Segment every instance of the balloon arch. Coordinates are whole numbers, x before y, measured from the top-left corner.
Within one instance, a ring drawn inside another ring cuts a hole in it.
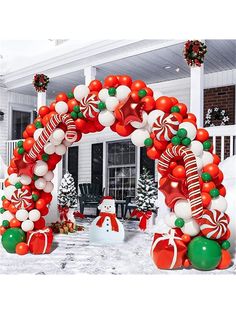
[[[59,93],[50,106],[43,106],[39,109],[38,116],[33,123],[28,125],[23,133],[24,140],[19,140],[14,151],[8,170],[9,177],[5,181],[5,192],[2,198],[1,219],[2,246],[10,253],[24,254],[28,252],[27,244],[33,234],[38,232],[45,236],[45,217],[48,213],[48,207],[52,199],[53,179],[53,171],[67,149],[72,143],[80,140],[83,134],[100,131],[107,127],[124,137],[131,135],[131,140],[134,145],[147,148],[147,156],[153,160],[158,159],[158,171],[162,176],[159,182],[159,190],[164,193],[166,205],[170,208],[170,212],[165,219],[169,232],[162,234],[155,233],[151,250],[151,254],[157,267],[168,269],[193,266],[194,268],[206,270],[227,268],[232,263],[228,249],[230,245],[228,240],[230,233],[228,228],[229,218],[225,212],[227,208],[227,203],[225,198],[226,190],[222,184],[223,174],[218,166],[220,159],[213,151],[208,132],[202,128],[198,128],[195,114],[187,112],[187,106],[173,97],[162,96],[155,100],[151,89],[141,80],[132,81],[131,77],[124,75],[111,75],[106,77],[103,84],[98,80],[91,81],[89,86],[77,85],[69,94]],[[46,249],[41,253],[47,253]]]

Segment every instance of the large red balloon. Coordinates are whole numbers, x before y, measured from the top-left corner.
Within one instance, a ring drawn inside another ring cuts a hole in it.
[[[120,136],[124,136],[125,137],[130,135],[134,130],[134,128],[129,124],[126,126],[125,127],[122,123],[118,122],[116,125],[116,131]]]
[[[141,80],[136,80],[135,82],[134,80],[131,86],[131,90],[134,91],[138,91],[145,88],[146,86],[146,84]]]
[[[104,81],[104,87],[108,88],[112,87],[116,88],[118,86],[119,82],[116,76],[112,75],[110,75],[106,77]]]
[[[95,91],[99,92],[102,88],[102,83],[98,80],[92,80],[89,85],[90,86],[88,86],[91,92],[94,91]]]
[[[56,98],[56,102],[62,101],[67,102],[68,100],[68,98],[66,94],[65,93],[61,93],[57,95]]]
[[[156,109],[163,111],[167,113],[170,113],[171,108],[173,105],[173,104],[170,98],[166,96],[163,96],[159,97],[156,101]]]

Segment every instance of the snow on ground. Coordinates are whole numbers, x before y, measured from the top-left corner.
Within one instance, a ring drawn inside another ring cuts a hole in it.
[[[152,234],[147,232],[141,232],[138,228],[138,222],[126,220],[124,224],[126,232],[126,239],[124,243],[117,245],[90,245],[89,240],[89,226],[92,220],[90,217],[77,223],[85,227],[84,231],[66,235],[56,235],[54,241],[54,245],[52,253],[47,255],[33,255],[29,254],[25,256],[19,256],[15,254],[8,254],[0,245],[0,274],[36,274],[40,275],[57,274],[112,274],[116,275],[131,274],[211,274],[236,274],[236,269],[234,265],[230,269],[222,271],[202,272],[195,270],[188,270],[184,269],[175,271],[159,270],[154,265],[150,256],[150,251],[152,240]]]

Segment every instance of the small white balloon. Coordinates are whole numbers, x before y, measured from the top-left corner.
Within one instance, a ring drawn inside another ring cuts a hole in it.
[[[152,127],[157,118],[157,117],[165,115],[164,114],[164,112],[160,110],[155,110],[151,111],[148,115],[148,123],[150,127]]]
[[[2,214],[2,220],[6,220],[10,222],[10,220],[14,218],[14,215],[10,212],[7,210]]]
[[[149,132],[145,129],[141,128],[142,129],[137,129],[132,132],[131,136],[131,140],[133,144],[139,147],[141,147],[145,146],[144,142],[147,138],[151,137],[150,136]]]
[[[44,149],[45,153],[49,155],[51,155],[55,153],[55,145],[50,142],[49,142],[45,144]]]
[[[60,145],[62,141],[55,140],[53,137],[50,137],[50,143],[55,146]]]
[[[148,119],[148,114],[144,111],[143,110],[142,117],[142,122],[140,122],[134,121],[130,123],[134,128],[142,128],[146,126]]]
[[[20,176],[20,182],[24,185],[29,185],[30,184],[32,180],[30,176],[23,174]]]
[[[193,140],[189,146],[189,149],[193,152],[195,156],[200,157],[202,156],[203,152],[203,146],[201,142],[200,141],[194,140],[194,142]]]
[[[124,85],[119,85],[121,86],[117,87],[116,91],[116,95],[117,99],[121,101],[122,100],[126,99],[130,93],[131,91],[129,87]]]
[[[65,145],[61,144],[55,147],[55,152],[56,154],[61,156],[65,154],[67,149]]]
[[[106,100],[109,96],[108,89],[104,89],[106,88],[102,89],[101,89],[98,95],[99,99],[103,102],[106,102]]]
[[[207,165],[208,164],[213,163],[213,159],[214,161],[212,154],[210,152],[204,151],[203,152],[202,157],[203,167]]]
[[[184,219],[190,219],[192,217],[192,213],[191,206],[189,200],[177,200],[174,206],[174,211],[177,217]]]
[[[89,88],[85,85],[79,85],[77,86],[76,86],[73,93],[74,93],[74,96],[76,100],[81,101],[84,97],[88,96],[89,92],[90,92]]]
[[[191,139],[192,140],[194,140],[196,136],[197,132],[197,130],[195,126],[190,122],[184,122],[179,125],[179,129],[184,128],[187,132],[187,137]]]
[[[40,178],[36,180],[35,183],[34,182],[36,188],[40,190],[43,190],[45,187],[47,182],[44,178]]]
[[[62,142],[65,137],[65,133],[62,129],[58,128],[56,128],[53,132],[51,136],[51,139],[52,137],[55,141]]]
[[[29,220],[34,221],[32,222],[37,221],[40,219],[41,215],[40,211],[36,209],[34,209],[30,211],[29,214]]]
[[[26,220],[22,222],[21,226],[22,230],[26,232],[30,231],[34,229],[34,225],[33,221],[29,220]]]
[[[208,207],[208,209],[212,210],[214,210],[212,209],[217,210],[224,213],[227,209],[228,205],[227,201],[224,196],[219,195],[217,198],[213,198],[210,203]]]
[[[113,125],[115,121],[115,117],[113,113],[107,110],[104,110],[100,112],[98,116],[98,120],[101,125],[109,127],[107,126],[109,126]]]
[[[17,211],[15,215],[18,220],[20,221],[24,221],[28,219],[29,215],[28,211],[24,209],[21,209]]]
[[[171,227],[169,228],[173,228],[177,227],[175,225],[175,221],[177,218],[176,214],[173,212],[171,212],[165,216],[164,220],[167,226]]]
[[[195,236],[200,233],[200,228],[198,224],[195,220],[196,219],[190,218],[192,219],[187,220],[184,225],[181,229],[181,231],[185,234],[187,234],[191,236]]]
[[[55,107],[55,111],[59,114],[64,114],[68,112],[68,107],[67,103],[63,101],[60,101],[56,103]]]
[[[52,182],[46,182],[46,185],[43,190],[45,191],[43,192],[50,193],[53,191],[54,186]]]
[[[116,97],[112,96],[109,96],[106,100],[105,102],[106,106],[106,108],[107,110],[112,112],[115,111],[115,110],[117,107],[119,103],[119,101]]]
[[[196,162],[198,171],[201,171],[203,167],[203,162],[201,158],[200,157],[196,157]]]
[[[42,160],[37,160],[39,161],[36,161],[34,168],[34,174],[38,176],[44,176],[48,171],[48,166],[46,162]]]
[[[9,175],[8,180],[10,183],[11,184],[13,185],[17,183],[18,181],[19,183],[19,179],[17,174],[15,173],[11,173],[13,174]]]
[[[37,141],[43,130],[43,128],[39,128],[37,129],[36,129],[33,135],[35,141]]]
[[[8,200],[11,200],[11,198],[13,194],[16,190],[15,186],[11,185],[7,187],[5,187],[4,192],[4,194]]]
[[[43,178],[47,181],[52,181],[54,177],[54,175],[52,171],[48,171],[44,176]]]
[[[62,143],[63,144],[67,147],[70,147],[72,144],[73,143],[64,139]]]

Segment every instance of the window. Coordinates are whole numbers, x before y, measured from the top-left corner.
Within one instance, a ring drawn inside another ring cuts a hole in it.
[[[75,147],[68,147],[68,170],[71,174],[75,182],[75,186],[78,193],[78,146],[73,146]]]
[[[135,197],[136,179],[136,160],[135,147],[130,140],[125,141],[113,142],[107,144],[108,146],[108,187],[109,195],[113,197],[117,200],[124,200],[126,196]]]
[[[27,125],[31,123],[31,112],[27,112],[14,110],[12,112],[12,140],[20,139],[22,138],[22,134]]]
[[[154,177],[155,177],[155,161],[149,158],[146,153],[146,147],[141,147],[140,150],[140,171],[142,174],[142,170],[144,166],[148,171],[149,169],[150,174]]]
[[[99,191],[100,195],[102,195],[103,185],[103,143],[99,143],[97,144],[92,144],[92,159],[91,172],[92,170],[91,178],[91,182],[99,186]]]

